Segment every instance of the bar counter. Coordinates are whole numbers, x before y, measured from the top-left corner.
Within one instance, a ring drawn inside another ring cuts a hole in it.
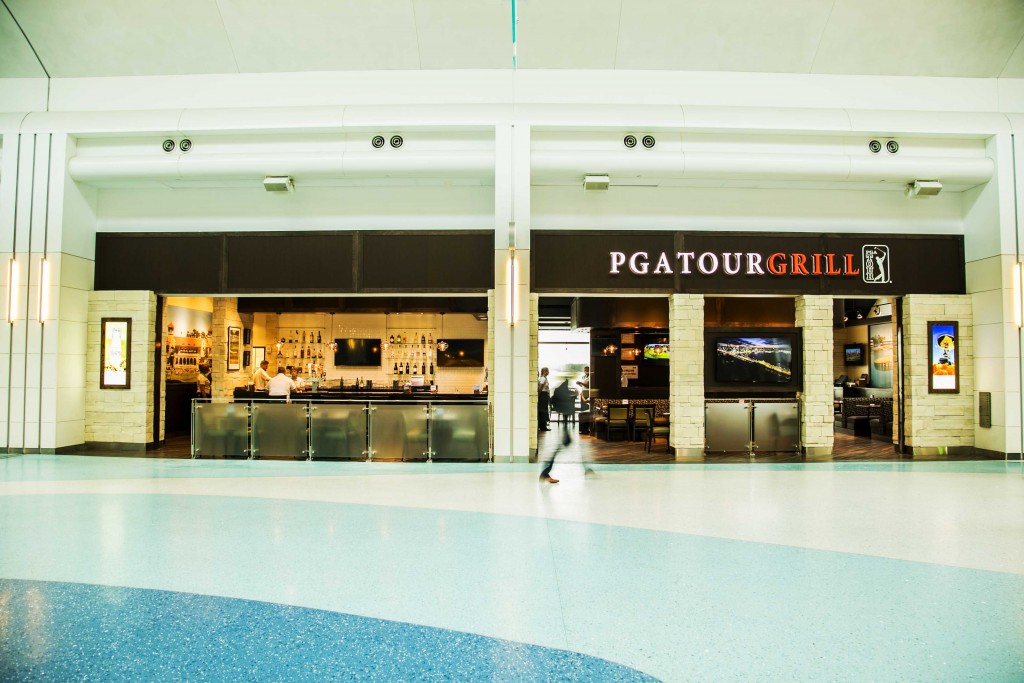
[[[487,394],[437,394],[396,390],[327,390],[294,393],[290,401],[269,397],[267,393],[237,389],[232,400],[198,399],[193,400],[192,457],[321,459],[354,460],[486,462],[491,459]]]

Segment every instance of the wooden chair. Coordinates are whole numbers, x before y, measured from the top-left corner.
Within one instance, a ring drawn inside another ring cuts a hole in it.
[[[654,422],[654,405],[633,405],[632,436],[632,441],[641,440],[646,441],[647,436],[647,432]]]
[[[606,425],[607,435],[608,440],[611,441],[613,431],[622,431],[625,439],[628,434],[629,427],[628,412],[628,406],[609,406],[608,411],[608,417]]]
[[[652,425],[647,432],[647,441],[646,448],[647,452],[651,452],[652,446],[655,439],[663,437],[666,441],[666,452],[670,451],[670,425],[667,417],[659,417],[654,420]]]

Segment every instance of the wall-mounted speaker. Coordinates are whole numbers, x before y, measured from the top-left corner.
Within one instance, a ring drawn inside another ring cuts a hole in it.
[[[176,144],[173,139],[167,139],[163,141],[162,146],[163,151],[169,153],[174,151]]]
[[[645,148],[650,149],[654,147],[656,143],[655,138],[651,135],[645,135],[642,139],[642,143]]]
[[[390,139],[390,143],[391,147],[396,148],[400,148],[404,142],[403,138],[399,135],[393,135]]]
[[[897,141],[893,140],[889,140],[886,144],[886,150],[891,154],[896,154],[899,150],[899,145]]]
[[[630,149],[634,148],[637,144],[637,139],[634,135],[626,135],[623,139],[623,143],[625,147]]]
[[[250,366],[251,362],[251,350],[244,350],[242,356],[242,367],[245,368]]]
[[[180,150],[183,152],[188,152],[192,147],[192,142],[189,138],[184,138],[180,140],[178,145]]]
[[[252,330],[249,328],[243,328],[243,332],[242,337],[243,341],[243,345],[247,345],[251,344]]]
[[[376,135],[371,139],[371,143],[374,149],[378,149],[382,148],[385,144],[385,138],[380,135]]]
[[[882,143],[878,140],[871,140],[868,144],[869,151],[876,154],[880,152],[882,148]]]

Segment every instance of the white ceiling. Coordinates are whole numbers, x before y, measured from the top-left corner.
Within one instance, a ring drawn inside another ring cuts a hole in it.
[[[512,65],[511,0],[13,0],[0,0],[0,78],[69,77],[407,69],[510,69]],[[602,69],[759,72],[995,78],[1024,78],[1024,0],[639,0],[517,0],[519,69]]]

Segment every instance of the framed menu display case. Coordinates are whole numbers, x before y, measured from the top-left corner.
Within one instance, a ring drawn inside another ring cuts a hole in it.
[[[235,327],[228,327],[227,357],[227,370],[237,370],[241,369],[241,328]]]
[[[101,318],[101,337],[100,352],[101,358],[100,389],[130,389],[131,367],[131,318]]]

